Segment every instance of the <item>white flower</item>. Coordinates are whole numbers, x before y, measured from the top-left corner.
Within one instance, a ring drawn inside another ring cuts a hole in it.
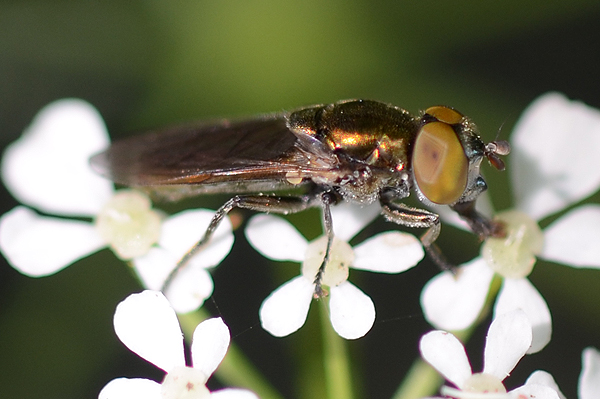
[[[482,372],[473,373],[464,348],[458,339],[450,333],[438,330],[427,333],[421,338],[420,349],[422,357],[458,389],[443,387],[441,391],[444,395],[456,398],[487,398],[491,399],[502,398],[516,398],[559,399],[556,391],[548,386],[529,381],[524,385],[507,393],[506,389],[502,382],[510,373],[526,352],[532,341],[532,329],[527,316],[520,310],[515,310],[501,315],[491,323],[488,331],[484,353],[484,367]]]
[[[596,348],[588,347],[583,350],[582,355],[582,370],[579,378],[578,389],[578,395],[579,399],[597,399],[600,395],[600,353]],[[562,393],[553,377],[549,373],[539,370],[531,374],[526,383],[527,384],[535,384],[544,385],[549,387],[556,391],[561,399],[567,399]]]
[[[549,342],[551,335],[551,315],[544,299],[527,278],[535,263],[536,256],[573,267],[600,268],[600,205],[582,205],[570,211],[541,231],[536,222],[593,194],[600,186],[600,159],[595,152],[600,146],[600,112],[581,103],[570,101],[557,93],[549,93],[536,100],[523,114],[512,135],[511,174],[515,195],[515,210],[498,214],[499,218],[507,223],[508,236],[504,239],[487,239],[482,248],[482,256],[460,267],[456,277],[447,272],[439,274],[425,286],[420,300],[427,320],[436,327],[451,330],[463,330],[475,321],[484,304],[494,273],[504,278],[494,311],[496,316],[515,309],[522,309],[528,315],[533,326],[533,343],[528,353],[538,352]]]
[[[335,236],[329,260],[321,283],[330,289],[330,317],[334,330],[341,336],[347,339],[354,339],[364,336],[372,327],[375,317],[375,310],[372,300],[348,280],[349,268],[385,273],[398,273],[413,267],[423,258],[424,254],[420,241],[410,234],[394,231],[383,233],[371,238],[352,248],[347,242],[380,213],[379,205],[371,205],[363,208],[345,203],[331,208]],[[309,308],[315,289],[315,277],[323,259],[327,240],[324,236],[310,243],[290,224],[281,218],[268,215],[259,215],[250,220],[246,229],[246,235],[250,243],[265,256],[273,260],[302,262],[302,274],[286,283],[273,292],[263,303],[260,309],[260,316],[262,327],[276,337],[286,336],[296,331],[305,323]]]
[[[227,351],[230,340],[229,330],[220,318],[209,319],[199,324],[194,331],[191,348],[192,366],[186,366],[183,335],[175,312],[162,293],[155,291],[144,291],[137,294],[132,294],[117,306],[114,317],[114,325],[117,336],[129,349],[167,373],[161,384],[151,380],[138,378],[133,379],[119,378],[108,383],[99,394],[99,399],[141,398],[150,399],[195,399],[208,398],[247,399],[258,398],[254,393],[241,389],[224,389],[211,393],[205,386],[206,382],[221,362]]]
[[[160,214],[152,210],[150,200],[142,194],[131,190],[114,191],[112,183],[92,172],[89,166],[89,157],[109,146],[108,135],[101,116],[92,106],[82,100],[67,99],[54,102],[41,110],[23,136],[7,148],[2,159],[2,178],[6,186],[17,200],[44,213],[57,216],[43,216],[24,206],[18,206],[0,217],[0,249],[11,265],[23,274],[34,277],[51,275],[108,245],[122,259],[132,259],[137,271],[147,288],[159,289],[179,258],[200,238],[212,215],[212,211],[202,210],[188,211],[162,221]],[[208,248],[200,253],[173,281],[169,289],[169,296],[179,313],[194,310],[212,293],[213,283],[205,268],[218,264],[228,253],[233,242],[229,221],[225,221]]]

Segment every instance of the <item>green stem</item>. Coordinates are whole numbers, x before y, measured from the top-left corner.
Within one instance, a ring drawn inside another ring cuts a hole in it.
[[[283,399],[283,397],[255,367],[235,344],[231,341],[227,354],[222,362],[216,370],[214,374],[223,384],[230,386],[243,387],[253,391],[262,399]],[[197,325],[204,320],[211,317],[203,308],[191,313],[178,315],[181,326],[184,333],[185,337],[192,337],[193,332]]]
[[[424,361],[421,359],[417,359],[412,365],[405,377],[404,380],[392,397],[392,399],[412,399],[421,398],[434,395],[443,381],[443,379],[437,371]]]
[[[354,396],[352,379],[346,341],[342,338],[333,330],[329,317],[328,298],[318,301],[321,304],[320,308],[323,345],[323,359],[328,397],[332,399],[352,399]]]

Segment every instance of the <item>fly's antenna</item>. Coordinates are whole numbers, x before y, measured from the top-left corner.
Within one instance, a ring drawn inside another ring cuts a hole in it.
[[[484,153],[491,165],[495,167],[496,169],[501,171],[505,169],[505,162],[498,156],[504,156],[510,154],[510,144],[505,140],[500,140],[496,141],[493,141],[485,145]]]
[[[499,156],[507,156],[510,152],[510,144],[505,140],[498,140],[503,127],[506,121],[504,121],[498,129],[496,135],[495,140],[485,145],[484,154],[487,158],[491,165],[498,170],[502,171],[505,169],[505,165],[504,161]]]

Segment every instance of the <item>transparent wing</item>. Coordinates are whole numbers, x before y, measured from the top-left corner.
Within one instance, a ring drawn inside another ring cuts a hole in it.
[[[222,121],[192,126],[185,126],[149,133],[115,142],[107,150],[92,157],[91,164],[94,170],[120,184],[135,186],[200,185],[195,189],[187,190],[194,193],[254,191],[266,188],[275,189],[289,185],[288,179],[304,178],[328,171],[333,165],[333,157],[323,158],[322,154],[317,156],[301,146],[296,136],[287,127],[284,115],[278,114],[249,120],[235,121]]]

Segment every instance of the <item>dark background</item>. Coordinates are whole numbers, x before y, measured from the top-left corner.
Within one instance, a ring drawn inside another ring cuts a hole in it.
[[[306,1],[299,3],[269,1],[132,1],[126,2],[0,1],[0,144],[2,148],[17,138],[42,106],[62,97],[80,97],[97,106],[114,138],[135,130],[202,118],[249,115],[350,98],[368,98],[393,103],[414,112],[438,104],[452,105],[476,120],[486,142],[494,138],[501,127],[500,137],[507,138],[522,109],[537,96],[552,89],[600,108],[600,4],[596,1],[411,2],[391,1]],[[34,279],[20,275],[4,262],[0,266],[0,395],[4,398],[94,398],[107,381],[118,376],[162,378],[159,371],[128,351],[113,334],[112,316],[116,303],[140,287],[121,263],[106,249],[48,278]],[[272,265],[250,249],[239,229],[232,253],[213,274],[216,286],[213,298],[206,306],[228,322],[234,339],[288,398],[312,396],[294,384],[306,377],[296,369],[298,352],[317,349],[320,343],[311,341],[312,323],[286,339],[273,338],[259,327],[258,309],[263,299],[287,278],[298,273],[298,265]],[[349,343],[358,373],[365,376],[360,397],[389,398],[416,355],[419,336],[430,329],[423,319],[418,300],[422,285],[439,271],[427,261],[418,267],[397,277],[352,271],[351,279],[374,299],[378,312],[375,327],[365,338]],[[554,339],[544,351],[524,359],[506,385],[521,385],[532,370],[542,368],[552,373],[567,396],[575,397],[582,348],[600,345],[600,273],[540,262],[530,277],[549,304],[554,320]],[[444,252],[457,263],[477,255],[477,240],[448,226],[439,241]],[[499,210],[512,205],[507,175],[486,169],[492,199]],[[292,219],[311,239],[319,232],[318,215],[313,212]],[[482,341],[487,325],[478,330],[469,348],[476,371],[481,367]],[[209,197],[165,208],[172,211],[184,206],[217,208],[226,198]],[[0,210],[5,213],[17,203],[2,187],[0,194]],[[366,235],[390,227],[381,220],[368,228]]]

